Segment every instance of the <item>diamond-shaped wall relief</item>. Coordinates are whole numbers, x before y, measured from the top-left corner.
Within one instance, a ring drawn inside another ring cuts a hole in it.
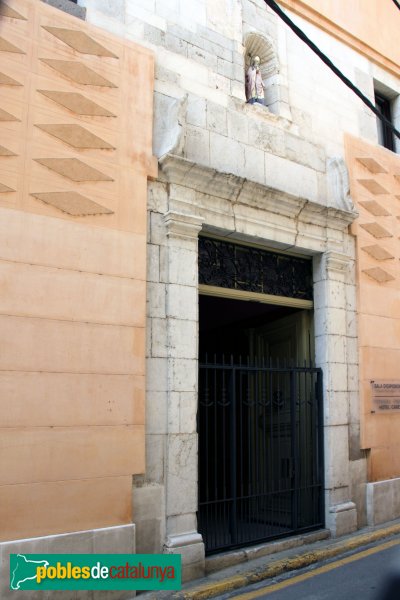
[[[15,190],[5,185],[0,182],[0,193],[10,192],[14,192]]]
[[[70,29],[47,26],[42,27],[54,36],[80,53],[106,57],[118,58],[114,53],[110,51],[84,32],[76,30]]]
[[[358,179],[357,181],[372,194],[377,195],[388,194],[388,191],[376,181],[373,179]]]
[[[373,223],[361,224],[360,227],[362,228],[372,235],[376,238],[382,238],[393,237],[393,235],[383,227],[377,223],[375,222]]]
[[[367,269],[362,271],[371,278],[380,283],[383,283],[394,280],[395,278],[387,272],[379,267],[374,268]]]
[[[74,191],[67,192],[58,192],[32,193],[31,195],[40,200],[72,216],[83,216],[107,214],[114,214],[114,212],[106,207]]]
[[[46,124],[42,125],[37,125],[38,128],[70,145],[75,148],[84,149],[116,149],[113,146],[101,138],[95,135],[80,125],[74,124]]]
[[[94,86],[116,88],[117,86],[79,61],[73,61],[61,60],[42,58],[41,61],[62,75],[77,83]]]
[[[10,77],[4,73],[0,72],[0,85],[20,86],[23,85],[11,77]]]
[[[385,208],[375,201],[373,200],[371,201],[360,201],[359,204],[365,208],[368,211],[375,216],[389,216],[390,214]]]
[[[19,13],[8,5],[1,1],[0,6],[0,16],[2,16],[26,21],[27,19],[24,17]]]
[[[377,161],[373,158],[367,157],[358,157],[356,160],[366,167],[370,172],[375,174],[380,173],[387,173],[387,170]]]
[[[115,117],[116,115],[79,93],[71,92],[66,92],[46,90],[37,90],[42,94],[58,104],[68,109],[76,114],[82,115]]]
[[[79,182],[88,181],[113,181],[113,179],[107,175],[90,166],[76,158],[43,158],[41,159],[33,159],[38,163],[73,181]]]
[[[394,259],[394,256],[387,251],[387,250],[380,246],[376,244],[374,245],[362,247],[362,250],[368,254],[373,258],[380,261],[392,259]]]
[[[0,156],[16,156],[16,154],[10,150],[5,147],[0,145]]]
[[[25,54],[25,52],[4,38],[0,36],[0,51],[8,52],[13,53]]]

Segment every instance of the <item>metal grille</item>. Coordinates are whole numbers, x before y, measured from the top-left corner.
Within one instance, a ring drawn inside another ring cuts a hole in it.
[[[323,455],[322,432],[322,374],[320,369],[309,367],[290,367],[267,364],[239,364],[219,362],[215,359],[200,364],[198,429],[199,433],[199,500],[198,525],[204,539],[207,554],[318,528],[323,526]]]
[[[312,265],[311,260],[275,253],[260,249],[204,237],[199,237],[199,283],[226,288],[307,300],[312,300],[313,296],[312,275]]]

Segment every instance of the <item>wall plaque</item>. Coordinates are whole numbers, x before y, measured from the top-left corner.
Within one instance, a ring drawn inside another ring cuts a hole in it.
[[[387,412],[400,411],[400,380],[371,380],[371,386],[372,408],[371,412],[381,414]]]

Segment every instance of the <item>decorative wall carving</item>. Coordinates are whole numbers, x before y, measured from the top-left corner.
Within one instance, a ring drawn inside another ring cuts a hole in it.
[[[199,237],[199,283],[202,284],[225,288],[307,300],[312,300],[313,296],[312,273],[312,264],[310,260],[271,252],[265,250],[204,237]]]

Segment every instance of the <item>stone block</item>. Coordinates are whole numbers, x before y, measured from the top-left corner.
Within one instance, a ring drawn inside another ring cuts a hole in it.
[[[357,312],[355,311],[347,310],[346,313],[346,329],[348,337],[357,337],[358,333],[358,325]]]
[[[248,117],[242,114],[237,111],[228,111],[227,116],[228,133],[229,137],[245,144],[248,144],[248,140],[249,136],[248,131]],[[249,148],[253,149],[252,147]]]
[[[137,553],[144,554],[157,554],[162,552],[163,540],[162,532],[163,526],[163,518],[151,518],[142,520],[138,519],[136,527],[137,539]]]
[[[314,202],[319,202],[318,193],[318,186],[317,175],[315,170],[300,164],[272,154],[265,154],[265,160],[266,182],[268,186]]]
[[[331,531],[332,537],[339,537],[356,531],[357,527],[357,512],[355,504],[349,501],[343,504],[330,507],[327,517],[327,526]]]
[[[187,514],[173,515],[167,517],[167,525],[166,530],[167,538],[177,537],[184,532],[197,532],[197,518],[196,513],[185,513]],[[199,538],[199,534],[196,534],[196,537]]]
[[[243,171],[241,175],[250,181],[254,181],[261,184],[265,184],[265,170],[264,151],[254,148],[250,146],[246,145],[244,148],[245,154],[245,161]]]
[[[192,286],[176,285],[172,284],[168,286],[167,303],[167,315],[174,318],[185,319],[197,321],[198,315],[197,297],[198,293],[196,287]]]
[[[164,482],[165,472],[164,468],[165,454],[165,435],[153,434],[146,434],[146,480],[149,482],[162,484]]]
[[[158,518],[162,518],[164,514],[164,505],[165,501],[164,496],[164,486],[156,484],[147,484],[139,487],[133,487],[133,502],[135,519],[140,521]]]
[[[204,98],[198,97],[192,94],[189,94],[188,98],[186,120],[189,125],[193,125],[197,127],[206,128],[206,102]]]
[[[168,318],[168,355],[172,357],[190,359],[197,359],[198,347],[198,325],[196,321],[184,320],[172,318]],[[153,338],[153,345],[155,342]]]
[[[315,338],[316,355],[325,362],[330,364],[341,363],[346,363],[346,338],[341,335],[317,335]]]
[[[165,31],[149,24],[145,22],[143,30],[143,36],[145,41],[156,46],[165,46]]]
[[[163,358],[148,358],[146,362],[146,385],[147,391],[165,391],[167,384],[167,361]]]
[[[168,209],[168,194],[166,184],[158,181],[149,181],[148,184],[148,210],[152,212],[165,213]]]
[[[155,76],[156,80],[172,83],[179,84],[179,74],[178,74],[171,70],[166,68],[160,64],[155,63]],[[165,33],[164,35],[164,46],[165,44]]]
[[[284,133],[278,126],[271,124],[262,122],[261,120],[253,118],[248,118],[248,133],[249,137],[248,142],[251,146],[255,146],[260,149],[283,157],[285,153],[285,146]],[[250,110],[252,107],[248,106]]]
[[[197,45],[193,45],[188,42],[187,52],[188,50],[188,58],[214,71],[217,69],[217,57],[209,52],[201,48]]]
[[[151,325],[150,330],[151,331],[150,338],[150,357],[167,357],[169,354],[168,342],[167,325],[167,319],[153,318],[152,317],[150,325]]]
[[[168,30],[165,35],[164,44],[166,49],[186,57],[188,56],[188,42],[173,34]]]
[[[347,313],[345,309],[341,308],[334,308],[330,307],[328,308],[316,309],[314,315],[315,331],[316,335],[329,335],[344,336],[348,334],[347,323]],[[343,360],[345,360],[345,355],[343,355]]]
[[[168,445],[167,449],[168,455],[168,475],[166,493],[167,515],[178,515],[188,513],[194,513],[198,510],[197,501],[197,476],[198,460],[197,451],[198,447],[197,440],[197,434],[170,434],[168,437]]]
[[[357,364],[348,364],[348,388],[350,392],[358,392],[359,388],[359,368]]]
[[[229,61],[225,60],[221,58],[217,58],[217,73],[226,77],[229,79],[235,79],[234,74],[233,63]]]
[[[324,383],[325,388],[333,391],[342,392],[348,392],[347,371],[347,363],[335,363],[333,364],[320,361],[319,348],[316,347],[316,365],[321,367],[323,371]]]
[[[327,307],[341,309],[346,309],[346,286],[342,283],[331,279],[314,282],[314,303],[317,308]]]
[[[368,525],[378,525],[400,517],[400,478],[394,479],[368,483],[366,485],[367,511]]]
[[[349,401],[347,392],[332,392],[328,391],[325,396],[324,407],[324,425],[326,426],[347,425],[349,418]]]
[[[293,160],[320,172],[325,172],[326,168],[326,158],[322,148],[300,137],[287,132],[285,135],[285,148],[286,156],[289,160]]]
[[[148,282],[147,287],[147,315],[152,318],[154,317],[165,318],[166,314],[166,286],[162,283],[154,283]]]
[[[184,152],[186,158],[192,161],[206,166],[210,166],[210,149],[209,132],[201,127],[187,126]],[[204,119],[206,118],[206,114],[204,112]]]
[[[227,49],[232,50],[233,46],[232,37],[223,35],[215,30],[215,28],[208,27],[204,27],[199,25],[197,29],[198,33],[201,37]]]
[[[245,82],[245,73],[244,68],[242,64],[241,65],[233,64],[233,70],[232,72],[233,78],[244,86]]]
[[[325,487],[330,489],[343,487],[349,485],[349,456],[348,433],[348,425],[338,425],[334,426],[324,427],[325,457]]]
[[[180,432],[180,392],[170,392],[168,396],[168,433],[179,434]]]
[[[196,433],[197,429],[197,420],[198,398],[196,392],[180,392],[180,432],[183,433],[190,433],[188,434]]]
[[[179,0],[156,0],[155,5],[155,12],[160,16],[169,20],[169,21],[173,20],[175,15],[179,14]]]
[[[227,112],[224,107],[209,101],[207,103],[207,127],[210,131],[214,131],[224,136],[228,136],[227,119]]]
[[[147,281],[157,283],[159,282],[160,274],[160,268],[159,245],[149,244],[147,246]]]
[[[197,283],[197,251],[171,246],[167,249],[163,248],[160,249],[161,268],[160,268],[162,280],[171,284],[177,284],[189,286],[195,286]]]
[[[167,241],[166,230],[164,219],[164,215],[158,213],[152,212],[149,214],[150,228],[150,238],[149,240],[151,244],[165,245]]]
[[[165,31],[167,28],[167,24],[166,19],[155,14],[154,7],[154,0],[150,0],[148,3],[134,2],[125,2],[125,22],[128,26],[133,19],[138,19],[158,29]]]
[[[220,171],[240,175],[244,172],[244,145],[221,135],[220,134],[211,132],[210,135],[210,154],[211,164]]]
[[[167,391],[147,391],[146,396],[146,434],[162,434],[167,433]]]
[[[182,581],[187,581],[204,576],[205,568],[205,558],[204,545],[199,534],[193,532],[185,535],[169,536],[167,543],[164,548],[164,552],[167,554],[182,554]],[[195,541],[195,543],[187,543],[192,537]]]
[[[360,399],[358,391],[354,392],[349,392],[349,423],[359,423],[360,419]]]
[[[349,424],[349,458],[351,462],[359,461],[365,458],[366,453],[361,447],[361,432],[360,423],[355,422]]]
[[[210,71],[208,78],[208,82],[209,86],[218,90],[229,96],[231,92],[231,80],[226,77]]]
[[[193,359],[177,358],[171,359],[170,370],[170,386],[174,391],[187,392],[196,391],[197,387],[198,369],[197,361]]]

